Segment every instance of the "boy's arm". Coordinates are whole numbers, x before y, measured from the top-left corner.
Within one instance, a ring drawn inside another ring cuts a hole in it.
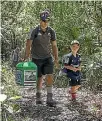
[[[74,67],[70,65],[66,64],[68,63],[67,60],[69,61],[69,59],[67,57],[66,60],[67,63],[64,63],[64,67],[67,69],[71,70],[75,72],[77,71],[81,71],[81,59],[80,57],[80,62],[79,67]]]
[[[76,72],[77,70],[78,72],[78,68],[72,67],[74,66],[67,65],[65,64],[64,66],[65,68]]]
[[[79,71],[81,71],[81,65],[82,61],[81,60],[81,56],[79,59],[79,67],[76,69]]]
[[[71,70],[75,72],[77,71],[81,71],[81,64],[80,66],[76,68],[77,67],[70,66],[65,64],[64,67],[67,69]]]
[[[81,71],[81,65],[76,69],[79,71]]]
[[[70,61],[70,57],[66,56],[64,56],[63,59],[64,67],[67,69],[74,71],[76,71],[76,68],[70,65],[69,66]]]

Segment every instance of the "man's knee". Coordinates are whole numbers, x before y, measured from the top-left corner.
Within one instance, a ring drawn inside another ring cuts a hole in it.
[[[47,87],[49,84],[49,86],[53,84],[53,75],[51,74],[50,74],[46,75],[46,77]]]
[[[42,77],[38,77],[37,83],[37,87],[41,88],[42,87],[42,83],[43,77],[41,76]]]

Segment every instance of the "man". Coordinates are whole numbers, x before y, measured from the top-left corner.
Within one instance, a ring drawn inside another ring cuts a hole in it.
[[[50,19],[50,15],[48,11],[44,11],[40,13],[40,25],[39,25],[32,30],[27,41],[26,46],[26,54],[25,59],[27,59],[30,55],[31,52],[31,57],[33,62],[37,65],[38,69],[38,74],[37,87],[36,100],[36,104],[42,104],[41,97],[41,91],[43,75],[46,75],[47,91],[47,102],[46,100],[47,105],[51,107],[55,107],[56,106],[56,102],[52,99],[52,90],[53,78],[53,74],[52,76],[53,71],[54,63],[55,63],[56,66],[58,66],[58,50],[57,46],[55,33],[53,29],[50,27],[48,25]],[[53,64],[53,61],[51,53],[51,48],[52,46],[52,51],[54,59],[54,62]]]

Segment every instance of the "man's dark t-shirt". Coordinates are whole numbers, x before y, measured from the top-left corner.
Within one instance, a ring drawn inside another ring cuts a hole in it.
[[[32,30],[31,31],[28,38],[29,39],[33,41],[32,44],[31,52],[32,58],[38,59],[42,59],[46,58],[51,57],[51,41],[55,41],[56,40],[56,36],[54,31],[51,27],[47,27],[46,31],[44,32],[42,31],[40,25],[36,26],[38,27],[34,27],[36,28]]]

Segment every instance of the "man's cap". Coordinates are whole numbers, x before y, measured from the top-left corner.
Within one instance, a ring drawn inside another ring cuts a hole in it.
[[[50,19],[50,13],[47,11],[42,11],[40,14],[40,19],[43,21],[49,21]]]
[[[80,41],[74,40],[71,42],[71,45],[76,44],[80,45],[79,42]]]

